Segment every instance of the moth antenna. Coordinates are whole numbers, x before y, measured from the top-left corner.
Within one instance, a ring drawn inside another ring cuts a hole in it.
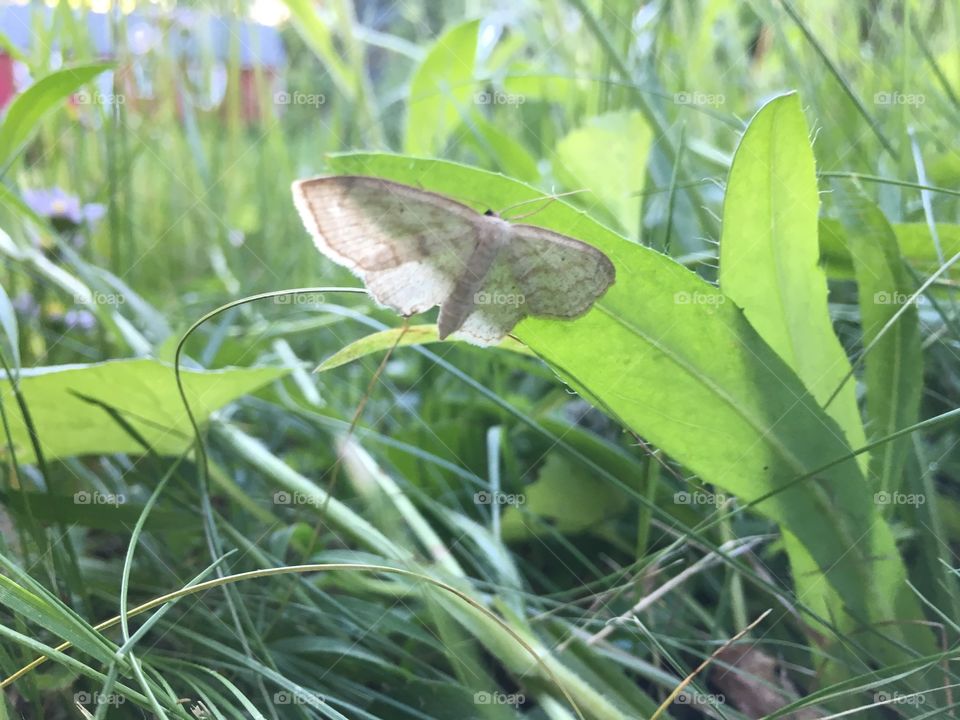
[[[518,202],[503,209],[497,214],[502,217],[507,212],[512,209],[524,205],[545,200],[543,206],[523,215],[512,218],[510,219],[514,221],[528,217],[541,211],[558,198],[590,191],[587,189],[579,189],[558,194],[554,194],[545,198],[536,198]]]

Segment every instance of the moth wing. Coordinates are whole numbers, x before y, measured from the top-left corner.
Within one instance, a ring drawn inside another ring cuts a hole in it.
[[[615,267],[606,255],[588,244],[542,228],[526,225],[514,225],[512,229],[510,241],[502,247],[481,289],[477,294],[474,308],[456,334],[464,340],[483,346],[498,343],[524,316],[544,316],[571,319],[584,314],[615,280]]]
[[[466,206],[436,194],[381,179],[358,176],[332,176],[296,181],[292,187],[295,204],[306,228],[320,251],[335,262],[348,268],[362,280],[375,300],[405,316],[416,314],[442,303],[450,294],[457,279],[463,272],[477,244],[477,223],[482,217]]]
[[[525,299],[524,305],[526,313],[530,315],[566,318],[575,318],[585,313],[593,304],[615,281],[615,267],[604,253],[590,245],[558,233],[531,225],[514,225],[512,240],[500,254],[508,264]]]

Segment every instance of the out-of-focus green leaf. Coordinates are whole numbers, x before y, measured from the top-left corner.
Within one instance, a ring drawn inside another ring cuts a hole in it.
[[[81,395],[113,407],[159,454],[180,454],[193,440],[193,434],[176,386],[173,368],[152,359],[111,361],[87,365],[57,366],[21,371],[20,388],[29,409],[47,459],[72,456],[117,453],[142,453],[143,449],[103,408],[82,399]],[[287,373],[283,368],[234,368],[217,371],[182,371],[185,389],[195,415],[201,423],[215,410],[240,396],[254,391]],[[19,462],[29,463],[35,460],[27,429],[20,413],[7,411]],[[9,379],[0,377],[0,392],[10,393]]]
[[[876,621],[919,617],[919,608],[904,583],[905,571],[888,526],[880,519],[856,460],[852,458],[785,490],[787,483],[849,453],[850,449],[835,421],[826,414],[783,360],[761,339],[742,314],[719,291],[667,257],[623,239],[562,201],[553,202],[534,217],[538,225],[574,236],[603,250],[616,266],[617,281],[586,315],[573,321],[528,317],[513,332],[582,394],[707,481],[747,501],[777,491],[755,508],[794,533],[854,614]],[[345,174],[366,173],[409,184],[490,207],[501,207],[541,196],[539,190],[498,175],[447,162],[381,154],[354,154],[331,157],[333,171]],[[907,623],[889,631],[909,638],[916,648],[932,645],[928,632]],[[878,653],[890,654],[890,645],[876,647]]]
[[[616,112],[591,118],[585,125],[572,131],[558,143],[556,151],[555,172],[573,189],[586,189],[591,191],[583,194],[588,204],[599,201],[609,212],[623,230],[629,234],[639,234],[641,204],[647,161],[653,135],[640,112]]]
[[[524,500],[522,507],[507,506],[502,518],[502,536],[507,539],[522,538],[536,533],[525,518],[526,513],[531,513],[550,522],[557,531],[564,533],[579,533],[593,528],[599,530],[599,524],[614,517],[626,507],[624,492],[601,479],[586,472],[581,465],[570,460],[558,451],[553,451],[547,457],[535,482],[522,489]]]
[[[15,99],[7,111],[0,129],[0,168],[5,168],[26,143],[37,128],[42,118],[85,84],[101,73],[111,68],[111,63],[96,63],[65,68],[54,72],[40,79]]]
[[[472,131],[468,136],[469,141],[485,156],[491,157],[494,167],[513,177],[530,182],[537,180],[540,175],[536,161],[527,149],[512,135],[486,119],[478,113],[472,113],[466,121]],[[511,106],[512,112],[518,112],[517,106]]]
[[[923,271],[932,272],[939,266],[939,259],[929,226],[925,223],[888,223],[891,227],[902,258],[912,265]],[[820,237],[821,261],[830,275],[834,277],[851,279],[855,277],[854,263],[847,245],[846,230],[842,221],[834,218],[821,218],[820,223]],[[938,223],[936,229],[944,256],[948,258],[960,251],[960,224]],[[957,277],[957,268],[951,268],[944,277]]]
[[[460,126],[463,109],[473,104],[475,92],[474,77],[479,20],[471,20],[450,29],[438,39],[414,74],[410,87],[404,147],[407,152],[416,155],[438,154],[454,129]]]
[[[350,99],[355,95],[356,89],[350,80],[351,72],[341,58],[335,46],[331,32],[318,12],[317,5],[309,0],[283,0],[290,11],[293,24],[303,39],[327,70],[337,87]]]
[[[857,279],[864,346],[869,345],[914,291],[914,286],[903,265],[894,231],[880,210],[856,187],[836,182],[833,196],[841,215]],[[923,377],[920,329],[916,306],[907,309],[865,357],[866,405],[871,440],[883,437],[918,422]],[[905,437],[885,444],[875,452],[870,465],[871,477],[880,499],[900,490],[904,467],[911,448],[912,438]]]
[[[143,509],[143,503],[127,502],[128,498],[117,495],[111,498],[103,497],[117,502],[90,502],[98,499],[88,492],[84,496],[80,490],[77,495],[57,495],[40,492],[17,491],[8,493],[0,492],[0,502],[13,514],[27,512],[24,495],[29,496],[29,511],[35,520],[44,525],[58,523],[71,526],[93,528],[127,534],[136,523]],[[181,513],[170,510],[155,510],[151,515],[147,525],[151,530],[164,532],[191,531],[184,525]]]

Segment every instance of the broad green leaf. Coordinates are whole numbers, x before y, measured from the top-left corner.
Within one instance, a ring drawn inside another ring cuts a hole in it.
[[[857,188],[836,182],[832,196],[840,212],[856,274],[864,345],[869,345],[915,289],[903,265],[894,231],[880,210]],[[918,314],[915,306],[909,308],[865,356],[866,406],[870,439],[877,439],[918,422],[923,378],[921,343]],[[911,450],[911,437],[905,437],[886,444],[877,450],[871,460],[870,473],[875,491],[887,494],[900,491],[904,467]]]
[[[638,234],[641,216],[641,198],[652,134],[640,112],[615,112],[591,118],[585,125],[572,131],[559,142],[556,149],[555,172],[573,189],[587,188],[590,192],[585,194],[588,203],[599,202],[628,234]]]
[[[760,335],[794,371],[821,405],[825,405],[850,369],[850,363],[832,327],[828,308],[826,275],[818,263],[818,224],[819,200],[814,157],[798,95],[792,94],[773,99],[756,114],[743,137],[731,165],[725,198],[720,253],[720,284],[724,294],[737,304]],[[827,413],[838,423],[851,449],[861,447],[866,441],[852,382],[829,405]]]
[[[366,336],[342,348],[316,368],[314,372],[322,372],[336,368],[373,353],[387,350],[394,346],[403,347],[440,342],[436,325],[416,325],[408,327],[405,332],[402,328],[389,329]],[[508,336],[497,347],[528,355],[531,354],[527,346]]]
[[[414,74],[410,87],[404,147],[409,152],[415,154],[434,154],[440,152],[452,131],[461,125],[462,110],[474,102],[474,76],[479,20],[471,20],[451,28],[438,39]]]
[[[753,327],[803,382],[820,406],[824,406],[850,369],[850,363],[833,330],[827,302],[828,289],[824,270],[818,265],[818,228],[819,198],[814,157],[798,95],[792,94],[770,100],[754,117],[739,144],[730,169],[724,203],[719,272],[720,285],[725,294],[741,308]],[[843,601],[819,571],[817,561],[797,535],[785,527],[783,536],[798,594],[819,616],[830,617],[849,630],[854,621],[843,611]],[[866,439],[856,399],[854,383],[849,383],[826,410],[837,423],[851,449],[865,445]],[[859,457],[861,469],[867,470],[867,457]]]
[[[888,526],[880,518],[856,461],[852,458],[785,490],[789,482],[849,453],[849,447],[835,421],[826,414],[797,377],[718,290],[666,256],[627,241],[562,201],[553,202],[528,221],[589,242],[605,252],[616,266],[617,281],[588,314],[574,321],[527,318],[513,332],[585,397],[664,450],[705,480],[747,501],[778,490],[755,508],[794,534],[854,614],[874,621],[920,617],[919,607],[904,583],[905,571]],[[487,207],[501,207],[542,196],[539,190],[494,174],[447,162],[381,154],[356,153],[330,157],[333,171],[346,174],[366,173],[409,184]],[[888,630],[925,649],[932,644],[927,631],[902,621]],[[876,649],[890,655],[889,644]]]
[[[150,359],[111,361],[87,365],[56,366],[21,371],[20,386],[47,458],[116,453],[142,453],[143,449],[103,408],[82,399],[80,394],[115,408],[160,454],[180,454],[193,440],[193,434],[178,392],[172,367]],[[235,368],[217,371],[183,371],[184,386],[193,411],[199,422],[204,422],[212,412],[240,396],[254,391],[285,374],[287,370],[271,368]],[[36,461],[27,430],[20,413],[7,411],[19,462],[29,463]],[[0,377],[0,393],[10,394],[9,379]],[[4,445],[0,454],[8,453]]]
[[[0,129],[0,168],[5,168],[25,144],[36,130],[43,117],[58,106],[81,87],[101,73],[111,68],[111,63],[96,63],[62,69],[43,77],[14,99],[7,111]]]

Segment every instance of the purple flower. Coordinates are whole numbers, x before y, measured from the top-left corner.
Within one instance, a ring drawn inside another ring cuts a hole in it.
[[[94,315],[87,310],[79,309],[70,309],[63,316],[63,323],[70,329],[75,329],[85,331],[92,330],[96,325],[96,319]]]
[[[93,223],[101,219],[105,214],[104,205],[97,203],[82,204],[79,198],[55,187],[47,189],[25,189],[22,194],[25,202],[34,212],[42,217],[50,219],[59,230],[68,229],[81,225],[85,222]]]

